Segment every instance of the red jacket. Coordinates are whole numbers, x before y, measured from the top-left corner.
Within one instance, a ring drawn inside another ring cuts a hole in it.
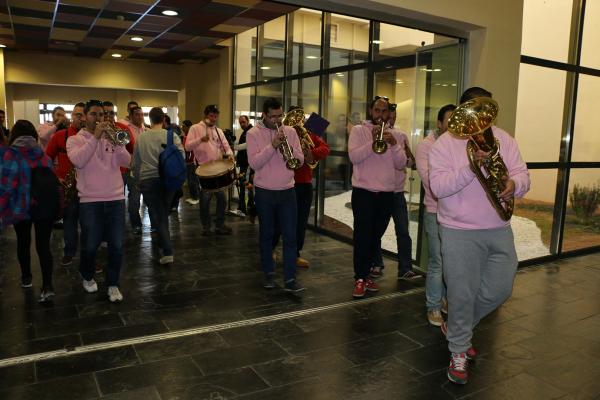
[[[70,128],[61,130],[52,135],[51,139],[45,151],[47,156],[54,161],[56,176],[61,180],[63,180],[68,172],[73,166],[67,155],[66,148],[66,144],[67,138],[77,134],[78,130],[70,126],[68,127]],[[68,137],[65,137],[66,136],[68,131]]]
[[[325,159],[330,152],[330,148],[326,142],[318,136],[314,134],[309,132],[309,134],[315,146],[311,152],[315,161],[319,161]],[[295,184],[312,183],[312,170],[307,164],[303,164],[302,167],[295,171]]]

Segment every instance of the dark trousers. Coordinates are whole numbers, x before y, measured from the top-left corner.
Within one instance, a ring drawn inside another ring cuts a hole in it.
[[[158,233],[160,247],[162,251],[163,256],[173,255],[173,252],[170,237],[168,216],[171,208],[174,192],[166,192],[159,178],[141,180],[140,185],[140,190],[148,207],[148,211],[157,224],[156,228]]]
[[[195,164],[187,164],[187,181],[189,193],[190,197],[195,200],[199,200],[199,183],[195,171],[197,167]]]
[[[226,199],[226,195],[225,191],[212,192],[208,192],[204,190],[200,190],[200,215],[202,224],[204,230],[210,230],[211,225],[210,212],[210,202],[213,195],[217,198],[216,210],[216,218],[215,222],[218,229],[224,226],[225,217]]]
[[[30,250],[31,242],[31,227],[34,226],[35,232],[35,244],[42,272],[42,285],[44,289],[48,289],[52,288],[52,279],[53,261],[50,249],[50,238],[54,221],[40,221],[32,222],[32,220],[23,220],[14,225],[17,238],[17,255],[21,270],[21,274],[22,280],[28,280],[32,279]]]
[[[74,257],[77,251],[79,238],[78,226],[79,220],[79,197],[74,197],[65,208],[63,214],[63,223],[64,251],[64,255],[67,256]]]
[[[407,272],[412,270],[412,241],[409,232],[409,223],[407,206],[404,192],[396,192],[394,196],[392,213],[395,229],[397,245],[398,263],[398,274],[403,275]],[[372,265],[384,267],[381,248],[381,240],[379,240],[378,247],[373,259]]]
[[[108,262],[106,270],[106,280],[107,286],[118,286],[123,254],[122,244],[123,238],[125,207],[124,199],[115,201],[80,203],[81,245],[80,272],[83,278],[89,281],[94,277],[96,261],[96,253],[101,241],[106,240],[108,244]]]
[[[378,247],[380,248],[380,241],[387,228],[392,213],[393,199],[393,192],[373,192],[359,188],[352,188],[352,207],[354,220],[353,237],[354,248],[353,257],[355,279],[367,279],[370,272],[371,264]]]
[[[128,172],[122,175],[124,183],[127,187],[128,191],[128,208],[129,220],[132,228],[142,227],[142,222],[140,214],[140,208],[141,202],[140,198],[141,194],[136,181],[130,174],[129,170]],[[151,226],[154,227],[154,222],[151,218]]]
[[[295,279],[297,250],[296,245],[296,235],[297,213],[295,190],[291,188],[284,190],[269,190],[255,187],[255,196],[256,208],[259,220],[259,243],[262,269],[265,274],[274,274],[274,265],[272,257],[273,241],[275,231],[275,227],[278,220],[283,238],[284,279],[286,282]]]
[[[247,167],[243,168],[240,168],[240,178],[238,179],[239,193],[239,201],[238,210],[242,211],[245,215],[247,213],[246,200],[246,181]]]
[[[297,257],[299,257],[304,244],[306,228],[307,228],[309,215],[312,202],[313,188],[311,183],[302,183],[300,184],[296,184],[294,189],[295,191],[297,207],[297,229],[296,233],[297,251]],[[281,234],[281,230],[278,221],[275,226],[275,231],[273,243],[273,248],[277,247]]]

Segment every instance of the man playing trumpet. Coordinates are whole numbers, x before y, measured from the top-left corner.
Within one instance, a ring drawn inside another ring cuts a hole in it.
[[[108,263],[106,271],[106,281],[108,288],[108,295],[111,302],[121,301],[123,297],[119,289],[119,279],[123,253],[122,247],[125,211],[124,188],[120,168],[129,166],[131,157],[126,148],[115,144],[107,135],[114,131],[110,123],[105,121],[102,101],[90,100],[84,106],[85,125],[78,133],[67,141],[67,153],[77,172],[77,188],[80,199],[79,215],[81,227],[81,247],[80,270],[83,280],[83,287],[86,292],[93,293],[99,289],[94,279],[96,252],[102,240],[106,240],[108,244]]]
[[[397,175],[396,171],[406,167],[407,159],[402,138],[385,124],[389,116],[389,103],[387,98],[376,96],[370,105],[370,111],[371,119],[353,127],[350,135],[348,147],[350,160],[353,164],[352,187],[352,207],[354,219],[353,233],[354,251],[353,255],[354,261],[355,283],[353,294],[354,298],[363,298],[366,291],[378,291],[379,287],[369,276],[373,258],[380,245],[380,241],[388,225],[392,213]]]

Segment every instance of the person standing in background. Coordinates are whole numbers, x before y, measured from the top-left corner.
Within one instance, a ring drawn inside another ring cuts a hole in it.
[[[52,136],[55,132],[59,130],[66,129],[69,125],[69,121],[67,117],[66,118],[66,113],[63,107],[58,106],[53,109],[52,114],[52,122],[48,121],[38,126],[37,130],[41,147],[45,150]]]

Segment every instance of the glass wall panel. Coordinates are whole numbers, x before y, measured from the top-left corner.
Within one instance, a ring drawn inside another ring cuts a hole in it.
[[[397,104],[396,118],[395,127],[404,133],[410,138],[410,134],[413,124],[414,108],[415,79],[416,75],[415,71],[415,67],[377,72],[374,75],[374,87],[373,91],[374,95],[385,96],[389,98],[391,103]]]
[[[521,54],[561,62],[568,62],[571,17],[572,13],[572,0],[546,1],[548,0],[524,0],[523,17],[522,44]]]
[[[281,81],[280,83],[266,84],[258,86],[257,89],[255,112],[256,112],[257,119],[261,119],[263,105],[264,101],[269,97],[273,97],[277,99],[282,102],[283,100],[283,84]]]
[[[531,188],[524,198],[515,200],[515,207],[511,224],[515,240],[515,244],[519,261],[550,255],[550,245],[555,204],[555,193],[557,182],[557,169],[542,170],[530,169]]]
[[[308,9],[300,9],[290,15],[288,30],[291,30],[292,40],[291,56],[290,62],[292,75],[318,70],[320,68],[321,50],[321,36],[322,12]]]
[[[414,54],[419,47],[453,41],[456,39],[432,33],[398,26],[375,22],[375,26],[374,35],[372,43],[373,49],[373,58],[375,61],[388,58],[401,56],[409,54]]]
[[[577,96],[577,101],[575,123],[573,142],[572,161],[600,161],[600,135],[598,131],[598,122],[596,113],[598,112],[598,95],[600,92],[600,77],[598,77],[580,74]]]
[[[323,117],[331,122],[326,132],[326,139],[329,145],[332,150],[347,151],[347,139],[352,126],[361,123],[362,120],[366,119],[367,95],[367,75],[366,70],[357,70],[329,75],[328,84],[329,95],[326,100],[324,98],[324,105]]]
[[[568,251],[600,245],[600,210],[598,206],[600,201],[600,169],[572,169],[570,174],[569,187],[569,197],[564,230],[562,251]]]
[[[236,36],[235,71],[235,85],[243,84],[256,81],[256,56],[257,34],[257,29],[253,28]]]
[[[333,14],[331,15],[330,34],[329,63],[326,67],[330,68],[355,64],[368,61],[369,41],[369,21],[357,18]]]
[[[327,159],[321,162],[321,168],[324,168],[325,185],[324,198],[324,213],[321,225],[322,227],[331,231],[352,238],[352,233],[353,219],[352,210],[350,205],[351,199],[351,189],[350,185],[351,171],[351,164],[347,156],[334,156],[330,155]]]
[[[285,107],[286,111],[292,105],[299,106],[303,108],[306,114],[313,112],[319,113],[319,76],[290,81],[287,82],[286,98]]]
[[[558,70],[525,64],[521,64],[520,68],[515,137],[518,142],[523,159],[527,162],[555,162],[559,160],[562,130],[563,113],[567,72]],[[502,103],[499,108],[502,110]]]
[[[259,45],[258,49],[259,55],[259,60],[258,81],[264,81],[273,78],[279,78],[284,76],[285,70],[285,46],[286,24],[286,17],[283,16],[259,26]]]
[[[233,128],[238,138],[241,132],[239,124],[239,117],[243,115],[248,116],[252,124],[255,125],[258,118],[260,118],[260,114],[255,114],[255,107],[254,103],[255,99],[255,87],[247,87],[249,88],[238,89],[234,91],[234,115]]]
[[[598,69],[600,69],[600,53],[597,48],[600,48],[600,2],[596,1],[586,1],[585,16],[582,44],[581,65],[587,67]]]

